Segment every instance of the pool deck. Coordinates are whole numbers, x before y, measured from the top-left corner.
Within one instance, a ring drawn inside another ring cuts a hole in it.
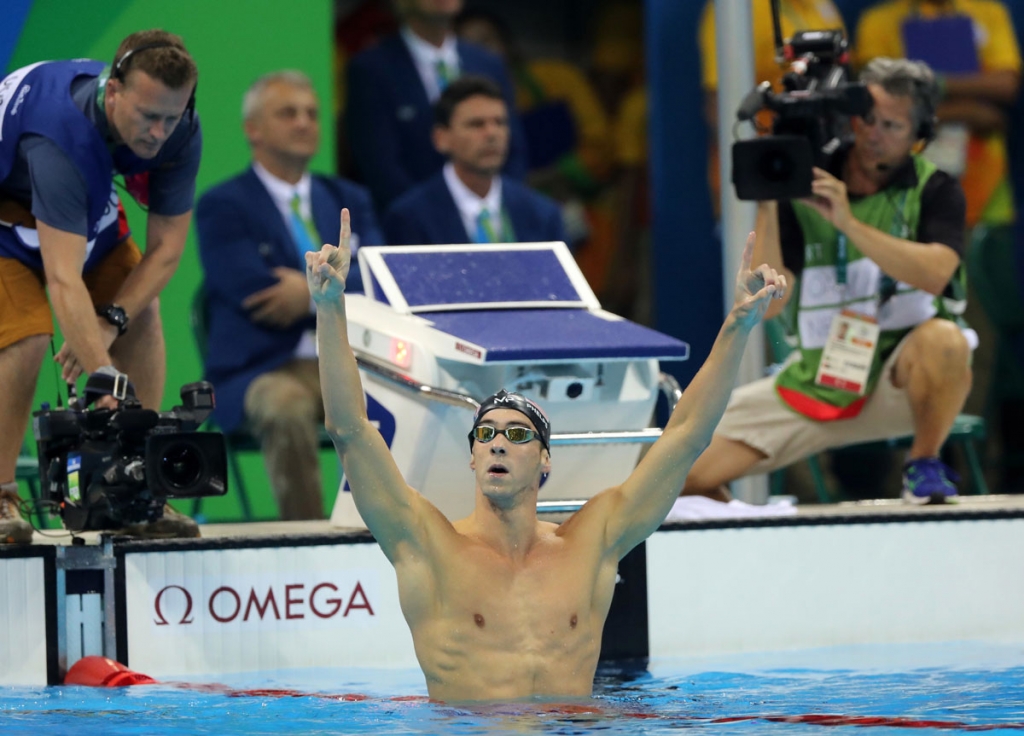
[[[679,522],[665,525],[665,529],[703,529],[721,527],[797,526],[827,524],[932,521],[954,518],[1009,518],[1024,514],[1024,495],[988,495],[984,496],[963,496],[957,504],[913,506],[896,499],[886,499],[798,506],[796,515],[779,517],[728,517]],[[201,525],[202,540],[270,540],[275,537],[311,537],[334,538],[352,543],[372,541],[372,537],[365,529],[333,527],[328,520],[288,522],[281,521],[233,523],[214,523]],[[34,533],[33,544],[71,545],[72,536],[57,529]],[[98,544],[100,532],[86,532],[78,535],[88,544]],[[566,513],[542,514],[541,518],[557,522],[569,517]],[[129,537],[118,539],[128,543]]]

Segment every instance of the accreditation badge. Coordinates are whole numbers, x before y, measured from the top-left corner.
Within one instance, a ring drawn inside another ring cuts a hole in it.
[[[815,382],[820,386],[838,389],[864,396],[881,329],[873,318],[848,310],[843,310],[833,319],[827,341],[823,350]]]

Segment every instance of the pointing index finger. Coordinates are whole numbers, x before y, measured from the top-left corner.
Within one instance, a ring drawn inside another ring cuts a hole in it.
[[[741,259],[741,271],[746,272],[750,270],[752,259],[753,249],[756,237],[756,232],[751,231],[748,235]]]
[[[351,235],[350,214],[348,208],[342,208],[340,216],[340,224],[339,247],[348,247]]]

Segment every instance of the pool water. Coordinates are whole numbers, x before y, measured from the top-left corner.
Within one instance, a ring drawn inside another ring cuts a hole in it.
[[[604,666],[599,670],[593,699],[571,702],[524,702],[457,707],[428,702],[421,674],[414,670],[307,670],[220,677],[211,681],[111,689],[75,687],[0,688],[0,733],[5,734],[406,734],[675,734],[681,729],[697,729],[708,734],[827,734],[835,731],[880,734],[983,732],[1024,733],[1024,645],[945,644],[843,648],[790,653],[662,660]]]

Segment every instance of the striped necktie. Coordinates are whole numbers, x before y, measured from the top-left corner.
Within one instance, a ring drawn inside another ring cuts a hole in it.
[[[435,70],[439,91],[443,92],[450,83],[455,79],[456,75],[451,67],[442,59],[438,59],[435,63]]]
[[[301,212],[301,200],[299,194],[295,192],[290,203],[291,216],[290,223],[293,238],[302,261],[306,252],[316,252],[320,250],[318,243],[319,237],[310,219],[303,216]]]
[[[476,226],[475,243],[496,243],[498,240],[489,210],[485,207],[479,213],[476,220]]]

